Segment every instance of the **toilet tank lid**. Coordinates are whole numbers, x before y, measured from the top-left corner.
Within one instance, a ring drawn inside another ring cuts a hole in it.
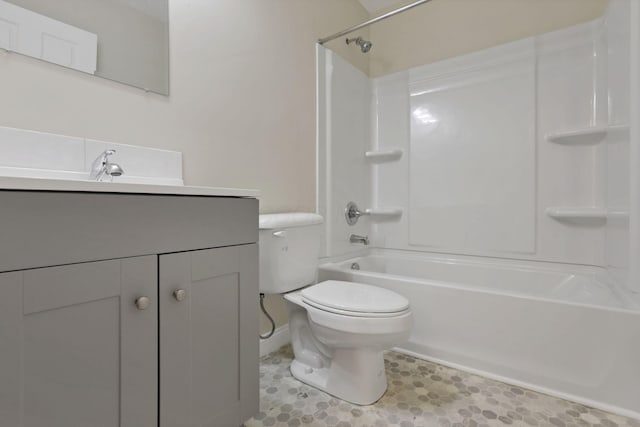
[[[319,224],[323,224],[323,218],[321,215],[312,213],[280,213],[276,214],[264,214],[259,216],[259,229],[266,229],[285,228],[306,226]]]

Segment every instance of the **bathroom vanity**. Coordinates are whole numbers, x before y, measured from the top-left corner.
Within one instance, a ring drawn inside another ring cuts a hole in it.
[[[258,248],[258,204],[255,191],[191,187],[102,183],[0,177],[0,427],[40,426],[44,427],[95,426],[143,427],[238,426],[258,411]]]

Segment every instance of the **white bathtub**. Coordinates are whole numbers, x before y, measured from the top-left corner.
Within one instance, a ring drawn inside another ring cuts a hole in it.
[[[508,382],[635,418],[640,418],[640,310],[631,298],[608,283],[601,269],[582,267],[560,267],[556,265],[520,261],[516,262],[420,255],[395,251],[374,251],[372,255],[321,265],[319,280],[333,279],[362,282],[383,287],[405,295],[411,302],[416,324],[409,341],[397,350]],[[353,263],[358,263],[359,271],[352,268]]]

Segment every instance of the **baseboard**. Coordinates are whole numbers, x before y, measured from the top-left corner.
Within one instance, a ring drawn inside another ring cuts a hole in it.
[[[270,338],[264,340],[260,338],[260,357],[264,356],[277,350],[290,342],[290,337],[288,323],[277,328],[274,333]]]

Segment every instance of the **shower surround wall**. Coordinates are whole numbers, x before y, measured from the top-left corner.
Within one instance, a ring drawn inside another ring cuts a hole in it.
[[[589,265],[605,267],[620,284],[638,292],[638,278],[629,276],[629,66],[629,1],[613,0],[606,18],[371,80],[333,53],[319,46],[319,142],[319,170],[318,207],[327,219],[327,239],[324,256],[341,256],[361,249],[348,243],[349,234],[370,234],[373,247],[391,249]],[[363,208],[393,209],[403,212],[400,216],[363,217],[356,227],[346,226],[342,209],[348,200],[354,200]],[[402,156],[375,164],[364,157],[365,151],[384,152],[402,150]]]
[[[345,60],[328,49],[318,46],[317,51],[318,75],[318,141],[324,141],[318,145],[318,175],[317,202],[320,213],[325,217],[325,233],[322,252],[323,256],[347,254],[362,248],[353,246],[348,240],[351,233],[365,235],[369,234],[370,226],[369,218],[362,217],[356,225],[351,227],[346,224],[343,211],[349,201],[354,201],[364,208],[371,205],[371,195],[370,164],[365,160],[364,153],[368,150],[371,132],[371,84],[368,77]]]
[[[632,157],[630,128],[638,123],[631,123],[630,104],[630,65],[631,51],[630,22],[638,22],[638,2],[631,3],[626,0],[615,0],[610,6],[606,19],[607,61],[608,112],[608,124],[620,131],[607,133],[605,140],[606,170],[605,205],[613,215],[608,215],[605,227],[605,265],[610,274],[618,281],[625,284],[636,293],[640,293],[640,271],[632,271],[639,266],[630,265],[630,254],[634,253],[636,264],[640,253],[635,252],[639,249],[631,247],[631,240],[640,241],[640,235],[632,236],[630,222],[640,220],[640,212],[633,210],[633,215],[626,215],[632,211],[631,199],[640,199],[638,188],[630,185],[634,180],[631,174],[633,163],[636,174],[640,166],[640,159]],[[631,10],[635,10],[635,18],[629,18],[634,15]],[[637,148],[638,134],[635,138]],[[636,40],[634,49],[638,48]]]
[[[378,107],[379,150],[397,146],[409,152],[400,168],[378,166],[375,193],[377,204],[407,206],[407,213],[399,222],[377,225],[375,244],[389,248],[598,265],[603,265],[604,232],[600,224],[559,221],[546,214],[549,207],[584,209],[603,206],[604,158],[605,150],[602,144],[558,144],[547,141],[548,134],[606,124],[606,87],[597,71],[605,51],[599,40],[602,26],[596,22],[482,51],[375,80],[373,84]],[[399,194],[398,188],[408,188],[407,194]]]
[[[377,245],[392,248],[606,266],[631,288],[636,282],[627,277],[629,174],[628,158],[624,154],[628,141],[628,100],[623,95],[628,85],[628,69],[623,65],[629,54],[620,35],[629,32],[623,7],[612,7],[607,18],[609,26],[598,21],[416,69],[374,81],[378,109],[379,149],[404,142],[410,155],[401,171],[379,166],[374,190],[377,204],[408,206],[408,214],[398,223],[376,225]],[[398,84],[404,86],[405,108],[387,107],[398,100]],[[395,188],[409,188],[407,197],[402,199]],[[396,138],[404,132],[410,134],[408,139]],[[408,125],[406,104],[412,114]],[[570,135],[585,131],[586,135]]]

